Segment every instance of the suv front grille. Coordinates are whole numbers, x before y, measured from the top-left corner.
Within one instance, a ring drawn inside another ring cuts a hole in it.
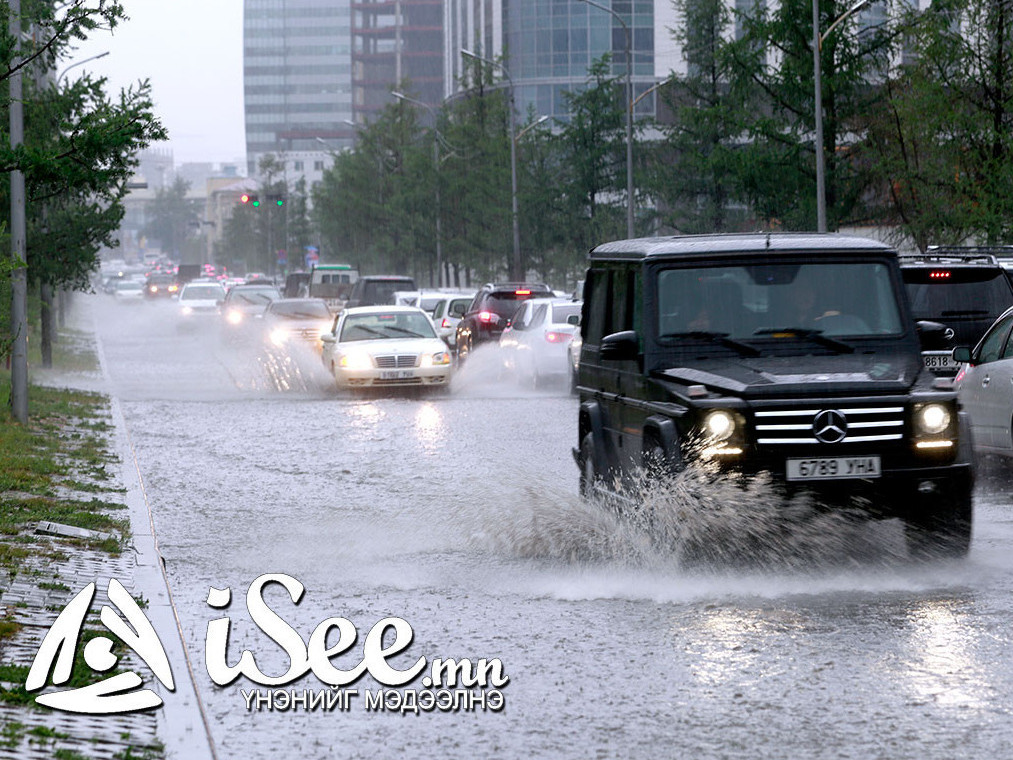
[[[418,355],[383,355],[375,357],[376,365],[380,369],[410,368],[415,367],[418,359]]]
[[[799,409],[777,409],[754,411],[756,443],[762,445],[838,444],[897,441],[903,439],[904,429],[905,407],[898,405],[848,405],[809,406]],[[843,438],[827,427],[839,429],[843,427]],[[823,440],[817,438],[817,425],[823,432]],[[839,415],[826,415],[835,412]]]

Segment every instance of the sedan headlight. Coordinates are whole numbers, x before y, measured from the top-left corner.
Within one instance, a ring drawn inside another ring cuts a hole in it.
[[[193,308],[189,306],[184,306],[182,309],[182,314],[185,316],[191,315],[193,312]]]
[[[373,365],[372,358],[366,351],[351,351],[342,355],[338,361],[338,366],[343,369],[350,370],[364,370],[371,369]]]
[[[243,319],[243,314],[239,311],[234,309],[227,312],[226,318],[229,323],[233,325],[237,325],[241,323]]]
[[[289,337],[289,332],[281,328],[276,328],[270,332],[270,339],[271,343],[278,347],[283,347]]]
[[[451,357],[449,352],[442,351],[432,354],[426,354],[421,357],[420,363],[420,367],[445,366],[451,364]]]
[[[914,419],[916,430],[919,435],[925,435],[934,436],[939,435],[947,431],[952,420],[952,415],[948,406],[940,403],[930,403],[916,408]]]

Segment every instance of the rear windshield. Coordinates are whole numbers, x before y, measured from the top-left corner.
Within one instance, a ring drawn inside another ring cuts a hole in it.
[[[990,269],[955,268],[950,271],[944,267],[934,269],[918,267],[901,269],[915,318],[927,320],[958,317],[981,318],[997,316],[1013,303],[1013,291],[1003,271]]]
[[[538,294],[527,293],[518,295],[516,292],[511,291],[507,292],[499,292],[490,294],[482,303],[482,310],[493,312],[502,317],[509,318],[513,316],[524,301],[534,297],[544,297],[544,293],[536,293]]]

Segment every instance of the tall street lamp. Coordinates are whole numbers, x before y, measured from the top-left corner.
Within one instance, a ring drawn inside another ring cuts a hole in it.
[[[827,232],[827,220],[825,186],[825,150],[823,134],[823,121],[821,67],[821,52],[823,42],[840,23],[870,4],[874,0],[860,0],[833,21],[825,33],[821,35],[819,25],[819,0],[812,0],[813,18],[813,44],[815,103],[815,145],[817,196],[817,231],[823,233]]]
[[[628,26],[621,16],[612,9],[592,0],[583,0],[586,4],[609,13],[622,25],[625,34],[626,74],[626,163],[627,185],[627,238],[634,238],[634,197],[633,174],[632,133],[633,102],[631,32]]]
[[[436,125],[438,120],[436,112],[430,105],[424,102],[410,97],[398,91],[391,91],[392,96],[399,100],[423,107],[429,111],[433,119],[433,157],[435,186],[435,204],[436,268],[437,272],[436,287],[442,287],[443,274],[441,216],[440,169],[440,159],[439,144],[441,136]]]
[[[511,190],[513,241],[513,256],[511,270],[511,279],[517,282],[524,281],[524,274],[521,259],[519,223],[515,128],[515,94],[513,81],[507,68],[498,62],[478,55],[468,50],[461,49],[461,54],[477,61],[491,65],[500,69],[508,81],[510,89],[509,100],[509,115],[511,178]]]
[[[67,66],[57,77],[55,81],[56,88],[58,88],[63,77],[72,69],[88,62],[102,58],[110,54],[108,50],[73,63]]]

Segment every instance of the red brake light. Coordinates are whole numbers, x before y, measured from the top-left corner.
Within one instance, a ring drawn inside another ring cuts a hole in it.
[[[480,321],[488,323],[488,322],[492,322],[494,318],[494,314],[490,312],[486,311],[481,311],[478,316]]]
[[[951,272],[947,271],[934,271],[930,273],[930,279],[947,279],[951,277]]]
[[[516,290],[514,295],[531,295],[531,291],[529,290]]]
[[[452,327],[452,325],[449,320],[449,319],[445,317],[442,321],[441,324],[441,328],[447,329]]]
[[[547,342],[554,343],[564,342],[573,336],[567,333],[548,331],[545,335]]]

